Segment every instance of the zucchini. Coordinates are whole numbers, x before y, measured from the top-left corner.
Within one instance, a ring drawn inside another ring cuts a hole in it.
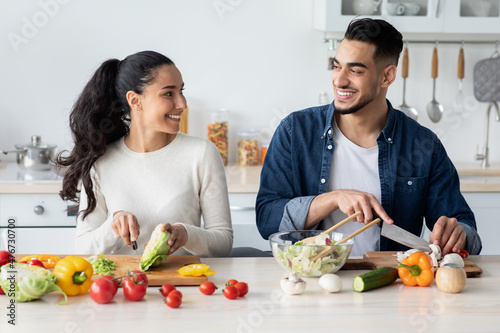
[[[398,269],[391,267],[382,267],[358,276],[354,278],[353,286],[354,291],[358,292],[362,292],[382,287],[393,283],[398,277]]]

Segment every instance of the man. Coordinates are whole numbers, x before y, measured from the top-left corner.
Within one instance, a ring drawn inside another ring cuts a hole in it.
[[[340,227],[336,231],[349,234],[378,216],[386,223],[394,223],[416,235],[421,235],[424,217],[427,227],[431,230],[430,241],[440,246],[444,254],[465,249],[472,254],[479,254],[482,247],[473,214],[460,192],[458,175],[443,146],[435,134],[392,107],[386,96],[388,88],[395,81],[398,61],[403,45],[402,35],[387,21],[368,19],[352,20],[335,56],[332,80],[335,96],[333,104],[297,111],[286,117],[278,126],[268,150],[261,174],[261,182],[256,204],[257,224],[261,235],[265,238],[278,231],[312,229],[326,229],[357,211],[363,212],[357,219]],[[365,251],[384,250],[404,250],[408,248],[380,235],[380,227],[374,226],[357,236],[352,255],[362,255]]]

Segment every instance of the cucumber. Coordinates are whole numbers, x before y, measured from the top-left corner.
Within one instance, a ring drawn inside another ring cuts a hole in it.
[[[354,278],[353,285],[354,291],[358,292],[362,292],[382,287],[393,283],[398,277],[398,269],[391,267],[382,267],[369,272],[358,276]]]

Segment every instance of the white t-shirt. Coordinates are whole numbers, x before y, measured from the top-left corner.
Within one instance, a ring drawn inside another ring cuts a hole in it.
[[[353,189],[373,194],[380,203],[381,200],[381,192],[378,165],[378,146],[370,148],[362,148],[352,142],[345,137],[334,122],[333,125],[333,140],[335,144],[329,178],[328,191],[343,189]],[[374,226],[355,236],[355,242],[351,254],[353,256],[362,256],[365,251],[378,251],[380,248],[380,227]],[[319,228],[324,231],[344,219],[348,216],[338,209],[324,219]],[[364,226],[363,224],[355,221],[351,221],[336,229],[335,232],[340,232],[348,235]]]
[[[127,147],[123,138],[108,146],[106,153],[93,165],[92,174],[97,205],[96,209],[83,220],[81,214],[77,220],[76,237],[76,252],[82,254],[99,254],[103,252],[109,254],[136,254],[127,244],[115,234],[111,226],[113,212],[121,210],[128,211],[137,217],[140,228],[140,234],[137,241],[139,253],[142,253],[155,227],[161,223],[181,224],[187,229],[188,243],[174,254],[193,254],[203,256],[227,256],[232,248],[233,237],[225,171],[217,148],[207,140],[178,133],[176,137],[170,144],[156,151],[145,153],[137,153]],[[80,210],[87,208],[87,196],[82,189],[80,201]],[[204,226],[200,226],[202,213]]]

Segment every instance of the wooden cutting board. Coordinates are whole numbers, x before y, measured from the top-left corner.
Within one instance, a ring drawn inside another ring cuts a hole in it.
[[[149,286],[160,286],[166,283],[177,285],[199,285],[207,280],[206,276],[197,277],[185,276],[180,275],[177,271],[180,268],[186,265],[193,264],[200,264],[201,260],[198,256],[190,255],[170,255],[166,260],[158,266],[148,270],[148,282]],[[115,276],[122,276],[127,274],[127,271],[135,269],[139,269],[141,255],[104,255],[104,258],[114,261],[116,264]],[[99,277],[94,275],[94,278]]]
[[[363,259],[348,259],[345,264],[342,268],[342,270],[371,270],[382,267],[393,267],[397,268],[398,263],[396,257],[396,251],[375,251],[373,252],[367,252],[363,254]],[[481,276],[483,270],[468,258],[464,258],[464,269],[467,275],[467,277],[472,278]]]
[[[199,277],[183,276],[178,273],[177,270],[185,265],[202,263],[198,256],[190,255],[171,255],[163,263],[158,266],[148,270],[148,282],[149,286],[160,286],[166,283],[169,283],[177,286],[182,285],[188,286],[191,285],[195,286],[207,281],[207,277],[203,276]],[[114,276],[125,276],[129,270],[139,270],[141,255],[104,255],[104,258],[114,261],[116,264],[116,269],[114,272]],[[16,260],[19,260],[26,255],[16,255]],[[88,255],[77,255],[84,258],[91,257]],[[99,275],[94,275],[93,279],[99,278]],[[66,257],[66,255],[58,255],[62,258]]]

